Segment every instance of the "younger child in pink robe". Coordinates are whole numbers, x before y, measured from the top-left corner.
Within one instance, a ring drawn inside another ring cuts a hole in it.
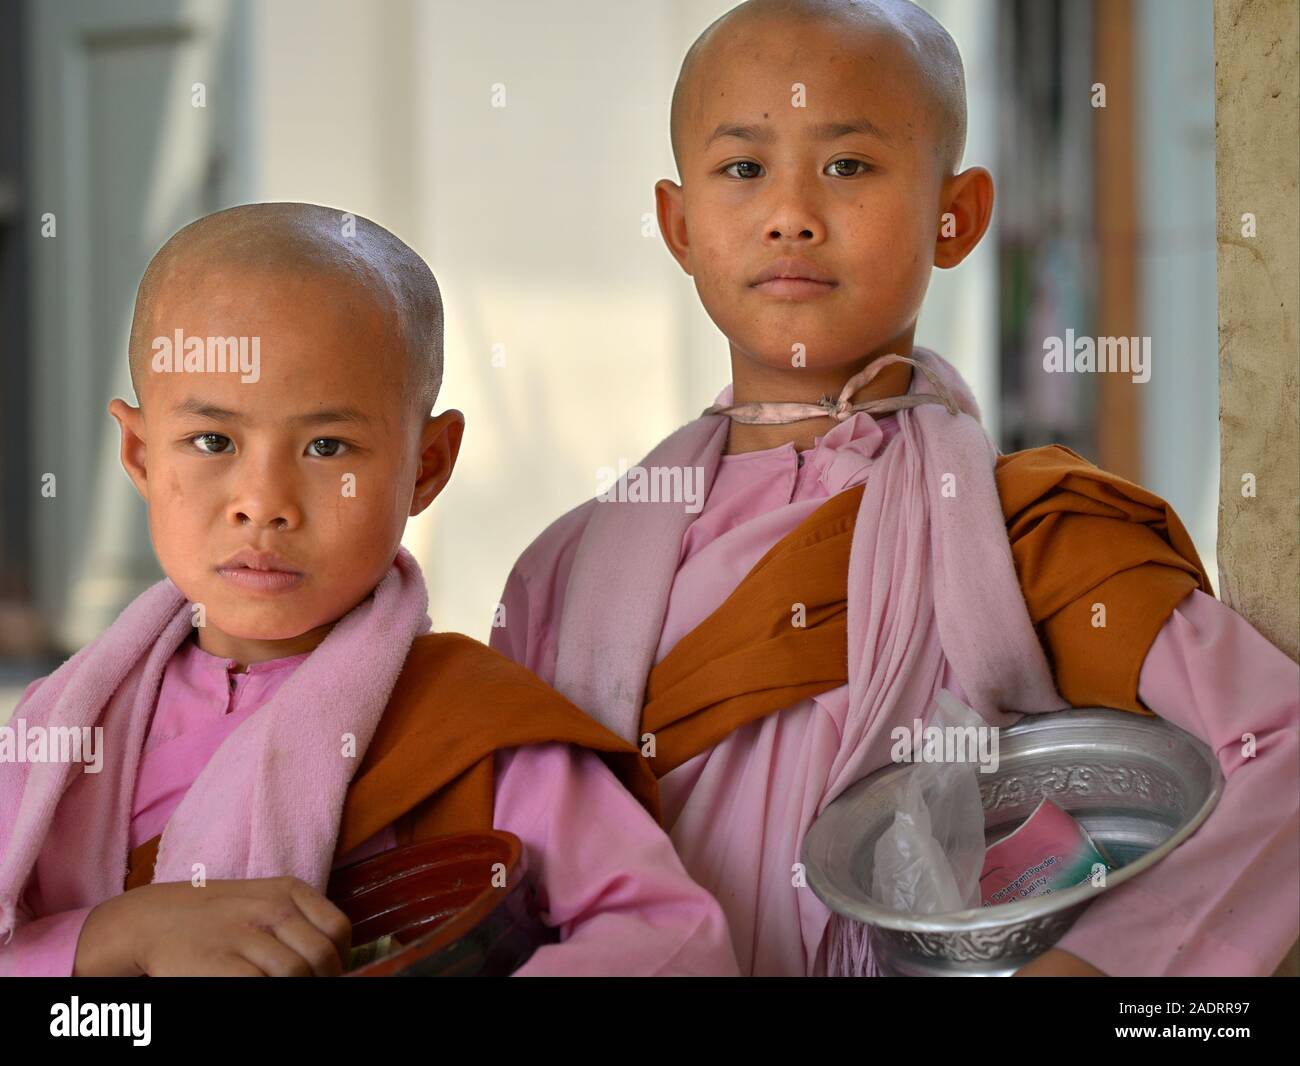
[[[690,874],[726,908],[743,974],[790,975],[860,972],[843,930],[797,874],[805,832],[819,813],[850,784],[889,762],[889,726],[923,717],[937,690],[947,687],[996,725],[1063,706],[1018,586],[993,474],[997,454],[963,380],[943,359],[912,344],[931,266],[954,267],[977,245],[990,221],[994,185],[981,167],[958,172],[966,130],[961,59],[944,29],[912,4],[887,0],[849,4],[751,0],[710,26],[687,54],[672,102],[672,138],[682,184],[664,180],[656,188],[661,234],[729,343],[733,382],[709,411],[662,442],[634,470],[701,471],[707,496],[701,514],[684,513],[683,503],[592,500],[554,522],[521,556],[502,594],[506,622],[492,642],[625,738],[648,744],[640,717],[651,669],[722,604],[768,550],[835,494],[865,484],[848,571],[848,681],[738,728],[660,777],[663,820]],[[1227,782],[1218,807],[1197,832],[1160,864],[1098,898],[1053,950],[1020,971],[1027,974],[1270,974],[1298,935],[1300,669],[1225,605],[1192,590],[1135,656],[1131,689],[1151,711],[1203,739],[1216,753]]]
[[[433,274],[413,251],[370,221],[306,204],[262,204],[222,211],[181,230],[154,259],[141,285],[131,339],[131,366],[140,408],[115,400],[109,408],[122,427],[122,464],[148,505],[153,544],[168,578],[137,598],[105,634],[27,691],[8,728],[102,728],[98,773],[68,763],[0,761],[0,973],[14,975],[332,975],[341,972],[351,934],[347,918],[323,894],[330,870],[396,845],[395,826],[384,827],[344,855],[335,854],[345,797],[414,640],[430,629],[423,575],[399,543],[407,517],[423,511],[446,485],[458,452],[464,420],[456,410],[429,417],[441,378],[441,306]],[[522,839],[548,924],[560,930],[560,942],[540,948],[519,973],[562,975],[734,974],[737,964],[718,904],[687,877],[665,834],[593,751],[554,742],[496,751],[492,825]],[[161,833],[152,883],[122,892],[128,852]],[[209,361],[227,338],[226,364]]]

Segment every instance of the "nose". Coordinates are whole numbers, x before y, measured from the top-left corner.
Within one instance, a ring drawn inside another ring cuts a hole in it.
[[[791,176],[782,181],[771,180],[768,187],[771,200],[765,228],[764,240],[770,244],[791,240],[815,245],[823,242],[827,230],[815,203],[815,184],[801,176]]]
[[[227,509],[227,519],[230,525],[287,532],[298,528],[302,525],[302,512],[292,474],[287,468],[278,465],[269,457],[257,462],[245,462],[231,475],[239,480]]]

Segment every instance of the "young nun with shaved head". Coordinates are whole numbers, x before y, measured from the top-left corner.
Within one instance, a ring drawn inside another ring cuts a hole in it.
[[[873,973],[862,927],[832,917],[801,875],[801,848],[810,823],[851,784],[891,762],[892,731],[925,719],[939,690],[948,689],[995,727],[1063,707],[1098,705],[1162,717],[1209,743],[1227,780],[1219,805],[1194,836],[1154,867],[1099,897],[1055,946],[1021,974],[1270,974],[1297,936],[1297,799],[1300,668],[1216,598],[1181,521],[1161,499],[1056,445],[1002,456],[983,428],[970,389],[949,362],[912,342],[932,267],[957,267],[987,231],[994,182],[982,167],[961,169],[966,120],[962,58],[934,18],[903,0],[751,0],[709,26],[686,55],[672,100],[671,136],[680,179],[655,186],[661,235],[729,345],[732,382],[702,415],[661,442],[633,471],[661,487],[698,469],[706,494],[702,508],[617,488],[559,518],[520,556],[503,593],[507,623],[492,641],[626,740],[653,751],[663,821],[689,873],[725,907],[742,973],[762,976]]]
[[[656,819],[654,781],[639,753],[503,656],[459,634],[431,634],[423,575],[400,543],[406,519],[427,509],[448,482],[460,447],[464,418],[452,409],[431,417],[442,375],[442,310],[435,278],[420,257],[380,225],[324,207],[287,203],[240,206],[199,220],[174,235],[152,261],[140,286],[129,347],[137,408],[115,399],[109,409],[121,428],[121,462],[147,506],[152,542],[166,578],[131,603],[105,633],[27,691],[10,725],[102,729],[102,765],[92,774],[71,763],[0,762],[0,973],[35,975],[328,975],[341,973],[349,949],[350,921],[325,894],[331,870],[403,845],[467,831],[502,830],[522,840],[544,924],[556,931],[519,970],[523,974],[735,974],[736,964],[722,910],[687,876]]]

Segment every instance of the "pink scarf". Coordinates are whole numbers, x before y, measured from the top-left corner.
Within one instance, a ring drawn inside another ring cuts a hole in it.
[[[889,732],[894,726],[925,718],[947,657],[973,708],[991,725],[1011,725],[1021,713],[1058,710],[1068,706],[1055,690],[1050,668],[1030,620],[1016,575],[994,477],[996,447],[980,423],[977,404],[958,372],[935,353],[915,347],[912,357],[929,366],[956,401],[960,414],[933,403],[898,411],[899,435],[874,459],[858,513],[851,550],[848,589],[849,713],[838,749],[808,771],[810,779],[827,782],[818,811],[853,783],[889,761]],[[680,503],[606,504],[594,506],[575,555],[559,626],[555,688],[615,732],[636,742],[643,695],[656,651],[684,535],[693,518]],[[676,431],[641,461],[641,467],[702,467],[708,492],[727,438],[728,419],[708,414]],[[853,923],[842,923],[828,950],[831,972],[864,972],[864,943]],[[936,392],[926,375],[915,372],[909,393]],[[936,626],[943,656],[925,653],[931,629]],[[807,825],[792,827],[800,848]]]
[[[323,891],[330,871],[346,791],[379,722],[414,638],[430,629],[426,587],[417,563],[405,549],[399,549],[393,565],[371,595],[342,618],[268,703],[231,733],[200,773],[163,831],[155,867],[155,882],[191,881],[201,864],[206,879],[247,879],[291,875]],[[0,763],[0,933],[7,942],[16,926],[36,916],[23,914],[17,901],[35,872],[46,913],[95,905],[123,892],[134,787],[143,746],[167,661],[191,631],[191,608],[175,585],[164,579],[133,600],[108,630],[43,680],[14,714],[30,726],[102,727],[104,759],[100,773],[85,774],[80,763]],[[343,754],[347,736],[354,738],[355,754]]]

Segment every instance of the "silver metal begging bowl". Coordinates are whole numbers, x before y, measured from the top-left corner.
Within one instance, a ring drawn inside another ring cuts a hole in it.
[[[880,769],[848,789],[826,808],[807,833],[802,855],[810,887],[833,912],[866,924],[877,971],[892,976],[1006,976],[1052,946],[1100,892],[1110,891],[1159,861],[1196,830],[1217,804],[1224,783],[1215,755],[1198,738],[1157,718],[1095,707],[1028,716],[999,733],[999,768],[991,773],[977,773],[985,812],[986,843],[1003,838],[1030,815],[1043,796],[1048,796],[1084,826],[1105,856],[1120,868],[1108,872],[1104,889],[1086,884],[1015,903],[942,914],[913,914],[885,908],[869,898],[876,841],[893,822],[897,797],[913,764],[897,764]]]

